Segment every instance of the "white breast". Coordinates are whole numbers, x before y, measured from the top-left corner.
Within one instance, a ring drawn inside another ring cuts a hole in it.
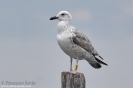
[[[65,32],[61,33],[63,34],[57,35],[57,40],[59,45],[64,52],[71,57],[76,59],[77,57],[80,61],[81,60],[83,59],[87,57],[86,56],[88,53],[83,49],[77,45],[73,43],[71,39],[72,37],[72,33]]]
[[[59,45],[64,52],[71,57],[76,59],[77,57],[79,60],[84,59],[87,57],[88,53],[87,51],[77,45],[73,43],[73,39],[72,41],[73,36],[75,36],[75,35],[72,31],[76,30],[73,26],[69,25],[62,21],[58,23],[58,29],[57,40]]]
[[[58,43],[61,48],[67,55],[71,56],[71,53],[73,45],[72,44],[70,38],[71,40],[71,34],[66,32],[61,33],[59,36],[57,33],[57,39]]]

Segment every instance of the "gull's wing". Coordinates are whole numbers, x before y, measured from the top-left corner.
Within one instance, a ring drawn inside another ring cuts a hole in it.
[[[85,35],[77,30],[75,30],[74,32],[73,30],[74,36],[72,39],[73,39],[73,43],[74,43],[81,47],[87,51],[95,57],[98,56],[102,59],[103,59],[97,52],[94,48],[89,40],[86,35]]]
[[[87,37],[87,36],[80,32],[76,30],[72,32],[74,33],[74,35],[72,39],[74,41],[72,42],[76,44],[87,51],[94,56],[95,60],[100,63],[106,65],[107,65],[107,64],[97,58],[96,56],[98,56],[102,59],[103,59],[97,52],[94,48],[91,43]]]

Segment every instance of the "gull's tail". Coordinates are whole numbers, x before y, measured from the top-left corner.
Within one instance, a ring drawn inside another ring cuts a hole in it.
[[[97,62],[93,63],[90,63],[90,65],[96,69],[98,69],[102,67],[101,64],[100,64]]]
[[[104,62],[102,61],[95,57],[94,57],[92,61],[92,59],[90,60],[91,59],[86,59],[86,61],[90,63],[90,65],[96,69],[98,69],[102,67],[101,64],[109,66]]]
[[[95,68],[98,69],[102,67],[100,63],[98,62],[93,58],[94,59],[84,59],[88,62],[89,62],[90,65]]]

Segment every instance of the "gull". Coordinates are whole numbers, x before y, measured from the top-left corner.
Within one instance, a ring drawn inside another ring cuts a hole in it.
[[[91,43],[90,41],[85,34],[84,34],[79,31],[73,26],[71,24],[72,17],[70,13],[66,11],[61,11],[55,16],[50,18],[50,20],[55,20],[55,19],[59,20],[57,28],[58,28],[57,35],[57,40],[60,47],[70,58],[70,72],[72,73],[76,73],[76,72],[78,68],[78,61],[80,60],[84,60],[84,59],[88,62],[89,62],[90,65],[96,69],[98,69],[102,67],[101,64],[106,65],[107,65],[106,63],[99,59],[99,58],[103,59],[94,48]],[[76,59],[75,71],[72,70],[72,60],[75,59]]]

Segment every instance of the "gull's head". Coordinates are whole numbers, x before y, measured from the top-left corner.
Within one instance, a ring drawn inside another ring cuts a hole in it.
[[[58,16],[51,17],[50,20],[53,20],[58,19],[60,21],[71,21],[72,19],[72,17],[70,13],[66,11],[61,11],[56,15]]]

